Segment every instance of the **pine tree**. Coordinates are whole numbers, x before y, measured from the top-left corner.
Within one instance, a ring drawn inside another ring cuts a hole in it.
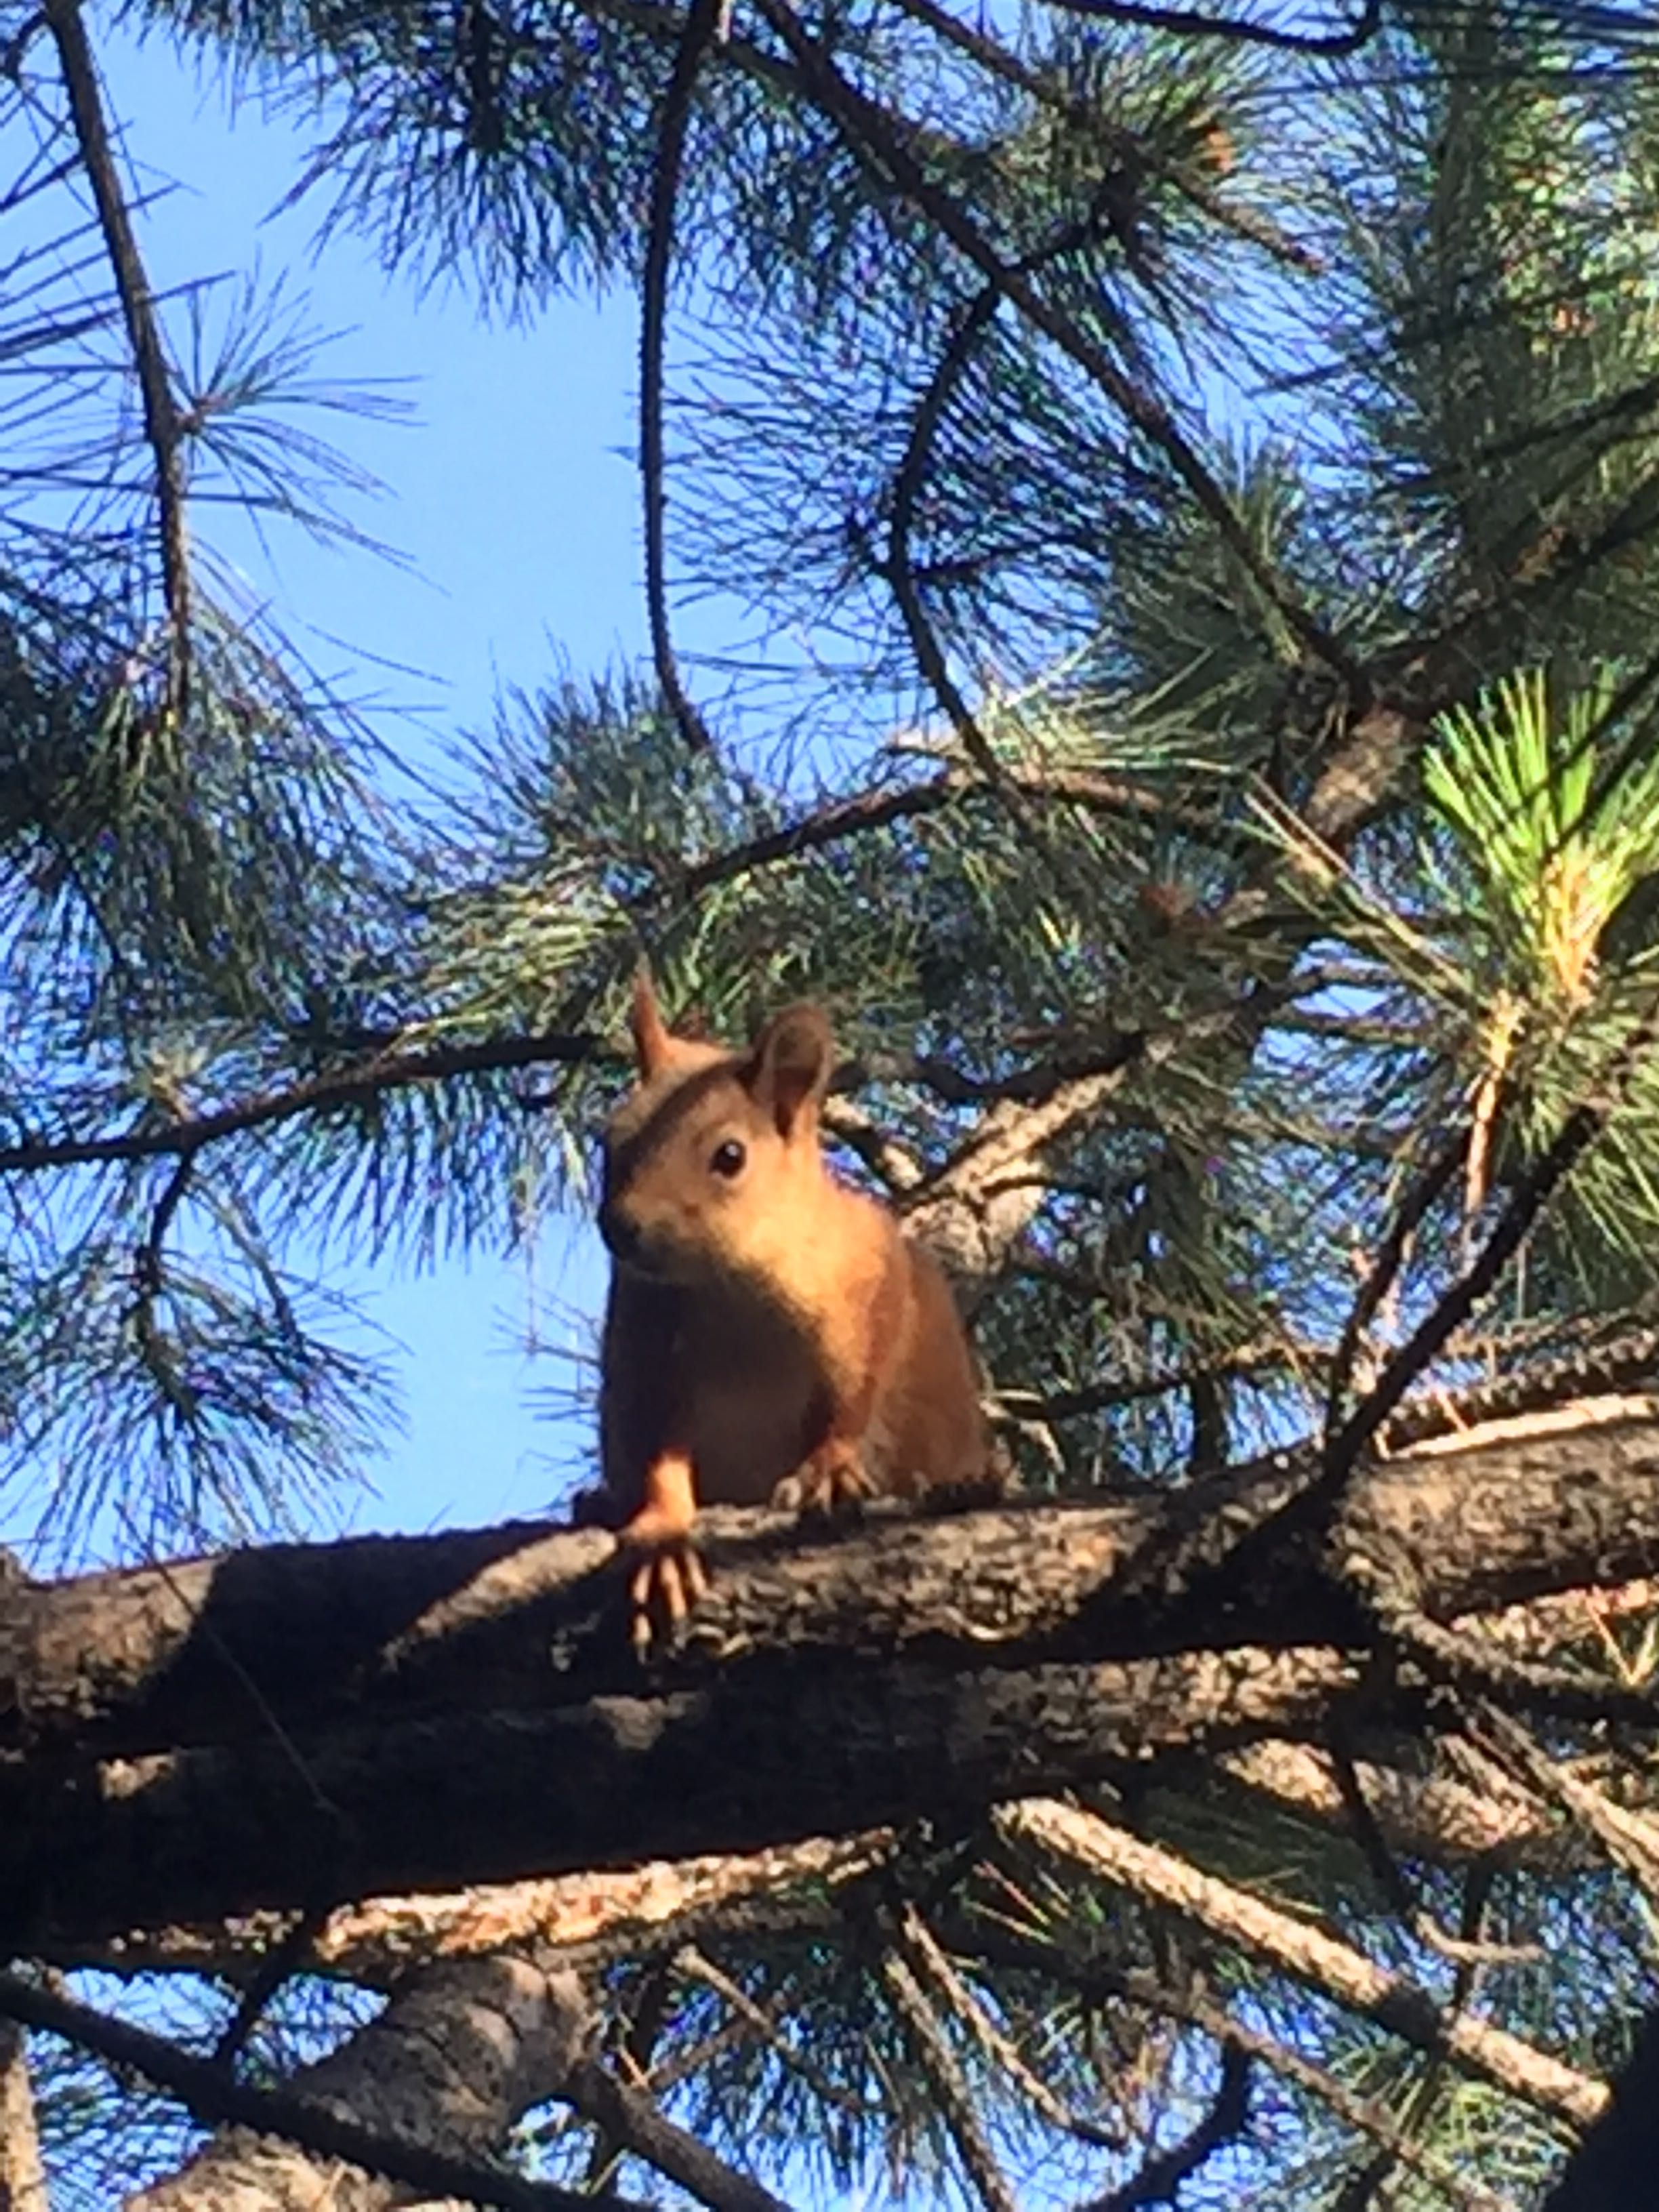
[[[1659,1188],[1659,39],[1639,6],[1448,0],[1202,9],[1079,0],[970,15],[930,0],[705,0],[151,8],[155,33],[324,118],[309,188],[403,270],[461,272],[483,313],[530,315],[558,289],[628,283],[640,299],[639,455],[653,665],[548,678],[411,814],[369,732],[222,589],[194,523],[213,493],[319,530],[349,530],[350,463],[273,426],[309,360],[280,296],[220,317],[149,289],[87,21],[76,0],[8,19],[0,139],[20,245],[3,265],[9,471],[0,505],[1,1176],[15,1194],[0,1352],[8,1493],[27,1493],[58,1568],[98,1525],[150,1579],[0,1586],[0,1680],[17,1683],[0,1778],[0,1895],[54,2202],[169,2204],[294,2203],[330,2157],[481,2203],[617,2202],[667,2182],[711,2206],[829,2202],[856,2185],[927,2203],[1338,2208],[1529,2205],[1601,2107],[1652,1996],[1653,1413]],[[720,1556],[709,1631],[639,1680],[606,1653],[600,1537],[557,1538],[509,1620],[507,1538],[387,1557],[246,1551],[219,1585],[178,1554],[308,1531],[376,1430],[383,1398],[312,1259],[353,1232],[378,1259],[502,1238],[585,1199],[587,1140],[623,1079],[622,1008],[641,951],[670,1003],[732,1036],[785,997],[821,999],[847,1056],[828,1122],[840,1157],[943,1255],[969,1307],[1026,1507],[915,1527],[879,1515],[824,1553]],[[241,1797],[252,1842],[196,1889],[162,1863]],[[719,659],[677,650],[678,612],[698,592],[751,613]],[[512,1764],[556,1754],[616,1787],[568,1818]],[[720,1812],[672,1778],[706,1744],[746,1759]],[[679,1860],[655,1909],[619,1867],[630,1853]],[[374,1738],[408,1801],[351,1796]],[[838,1774],[845,1814],[802,1840],[786,1792],[817,1808]],[[507,1865],[562,1884],[466,1893]],[[28,2203],[23,2118],[0,2178]],[[446,1759],[458,1815],[417,1794]]]

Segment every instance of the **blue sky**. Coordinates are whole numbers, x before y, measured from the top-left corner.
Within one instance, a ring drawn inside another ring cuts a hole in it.
[[[99,46],[111,110],[125,122],[128,154],[144,185],[176,184],[143,218],[143,246],[156,289],[258,269],[267,284],[281,272],[309,300],[308,324],[339,336],[323,351],[319,372],[332,378],[392,378],[414,410],[408,424],[325,416],[310,425],[382,480],[386,494],[352,509],[353,520],[406,557],[408,568],[287,530],[264,547],[228,513],[210,508],[197,522],[318,665],[378,703],[380,732],[413,758],[430,750],[431,733],[487,726],[498,689],[538,682],[562,652],[579,672],[644,652],[637,492],[632,464],[635,330],[632,299],[560,302],[525,326],[487,326],[456,286],[419,291],[412,278],[382,274],[371,242],[346,234],[311,250],[326,198],[281,209],[321,131],[240,102],[233,125],[225,91],[157,36],[141,44],[105,30]],[[399,1363],[409,1423],[351,1519],[357,1527],[410,1528],[481,1522],[538,1510],[563,1487],[588,1439],[583,1428],[538,1416],[531,1394],[572,1380],[562,1362],[522,1356],[527,1336],[558,1346],[599,1311],[604,1275],[591,1229],[552,1223],[532,1258],[444,1265],[423,1277],[376,1272],[370,1310],[407,1348]]]

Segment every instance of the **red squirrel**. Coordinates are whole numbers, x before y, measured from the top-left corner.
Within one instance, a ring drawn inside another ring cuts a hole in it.
[[[698,1504],[781,1504],[811,1512],[878,1495],[914,1497],[939,1486],[978,1486],[988,1480],[988,1456],[975,1363],[944,1273],[878,1200],[836,1180],[823,1156],[819,1112],[835,1062],[831,1030],[817,1006],[799,1004],[777,1013],[744,1053],[672,1034],[665,1024],[648,972],[640,970],[631,1013],[638,1082],[606,1124],[599,1228],[613,1260],[602,1351],[600,1516],[640,1558],[630,1583],[635,1644],[649,1643],[653,1613],[678,1625],[707,1586],[690,1540]]]

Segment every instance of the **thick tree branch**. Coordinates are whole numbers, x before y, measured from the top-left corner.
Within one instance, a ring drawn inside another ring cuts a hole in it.
[[[1170,1649],[1187,1586],[1171,1587],[1160,1560],[1220,1564],[1297,1489],[1293,1461],[1109,1505],[1038,1506],[925,1518],[889,1510],[847,1538],[809,1540],[781,1515],[710,1515],[706,1548],[714,1583],[684,1642],[642,1674],[629,1652],[611,1537],[527,1528],[266,1551],[46,1587],[9,1586],[0,1606],[0,1893],[33,1948],[94,1940],[115,1930],[703,1853],[748,1850],[1094,1780],[1177,1753],[1320,1732],[1364,1667],[1364,1620],[1341,1578],[1348,1553],[1390,1564],[1441,1619],[1659,1571],[1659,1422],[1618,1401],[1618,1418],[1529,1429],[1364,1469],[1343,1505],[1333,1543],[1266,1551],[1245,1588],[1216,1576],[1214,1607],[1182,1632],[1214,1648]],[[1422,1724],[1408,1681],[1371,1708],[1381,1735]],[[1650,1707],[1610,1682],[1608,1710]]]
[[[5,1942],[30,1954],[87,1948],[123,1930],[397,1892],[430,1890],[702,1853],[747,1851],[846,1826],[976,1817],[986,1805],[1034,1785],[1062,1790],[1139,1770],[1166,1751],[1314,1729],[1363,1680],[1362,1662],[1315,1651],[1200,1653],[1141,1662],[969,1670],[872,1660],[750,1670],[735,1663],[702,1689],[597,1697],[574,1706],[464,1711],[291,1730],[279,1744],[251,1723],[246,1741],[127,1758],[0,1761],[0,1893]],[[1421,1726],[1407,1700],[1397,1725]]]
[[[570,1977],[559,1985],[521,1963],[503,1959],[435,1967],[417,1980],[370,2029],[281,2088],[254,2087],[156,2035],[9,1974],[0,1974],[0,2015],[60,2037],[120,2068],[132,2069],[179,2101],[201,2124],[283,2138],[312,2154],[440,2196],[519,2212],[644,2212],[616,2196],[590,2197],[513,2174],[483,2160],[515,2114],[563,2079],[574,2065],[574,2037],[586,2018]],[[133,2212],[220,2204],[214,2174],[244,2172],[262,2159],[280,2168],[283,2152],[239,2136],[220,2139],[179,2175],[134,2199]],[[390,2192],[351,2200],[362,2208],[394,2202]],[[268,2198],[282,2203],[275,2172]]]
[[[79,1577],[59,1584],[8,1583],[0,1603],[0,1752],[143,1752],[240,1738],[264,1715],[295,1728],[340,1717],[582,1703],[597,1695],[659,1696],[815,1654],[861,1660],[915,1654],[969,1668],[1152,1655],[1187,1585],[1161,1570],[1172,1550],[1194,1553],[1194,1569],[1222,1564],[1296,1493],[1309,1461],[1285,1455],[1173,1492],[1060,1504],[1020,1500],[994,1511],[920,1515],[899,1507],[872,1510],[858,1529],[815,1534],[777,1512],[710,1512],[703,1522],[714,1585],[681,1648],[642,1677],[617,1627],[624,1607],[608,1534],[514,1523],[483,1530],[288,1546]],[[1425,1612],[1443,1621],[1583,1586],[1612,1588],[1659,1571],[1659,1422],[1641,1401],[1617,1399],[1446,1439],[1358,1470],[1335,1530],[1337,1548],[1387,1559],[1410,1577]],[[1206,1626],[1212,1643],[1268,1648],[1340,1641],[1355,1628],[1358,1611],[1317,1547],[1287,1542]]]

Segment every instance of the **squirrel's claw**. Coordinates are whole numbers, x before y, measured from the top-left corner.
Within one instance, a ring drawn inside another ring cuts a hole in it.
[[[642,1658],[657,1638],[659,1628],[671,1638],[684,1622],[695,1605],[706,1595],[708,1586],[708,1572],[690,1541],[682,1536],[653,1551],[635,1565],[629,1580],[632,1644]]]
[[[795,1511],[804,1517],[830,1517],[854,1511],[879,1492],[856,1448],[846,1445],[821,1449],[774,1486],[771,1503],[781,1510]]]

